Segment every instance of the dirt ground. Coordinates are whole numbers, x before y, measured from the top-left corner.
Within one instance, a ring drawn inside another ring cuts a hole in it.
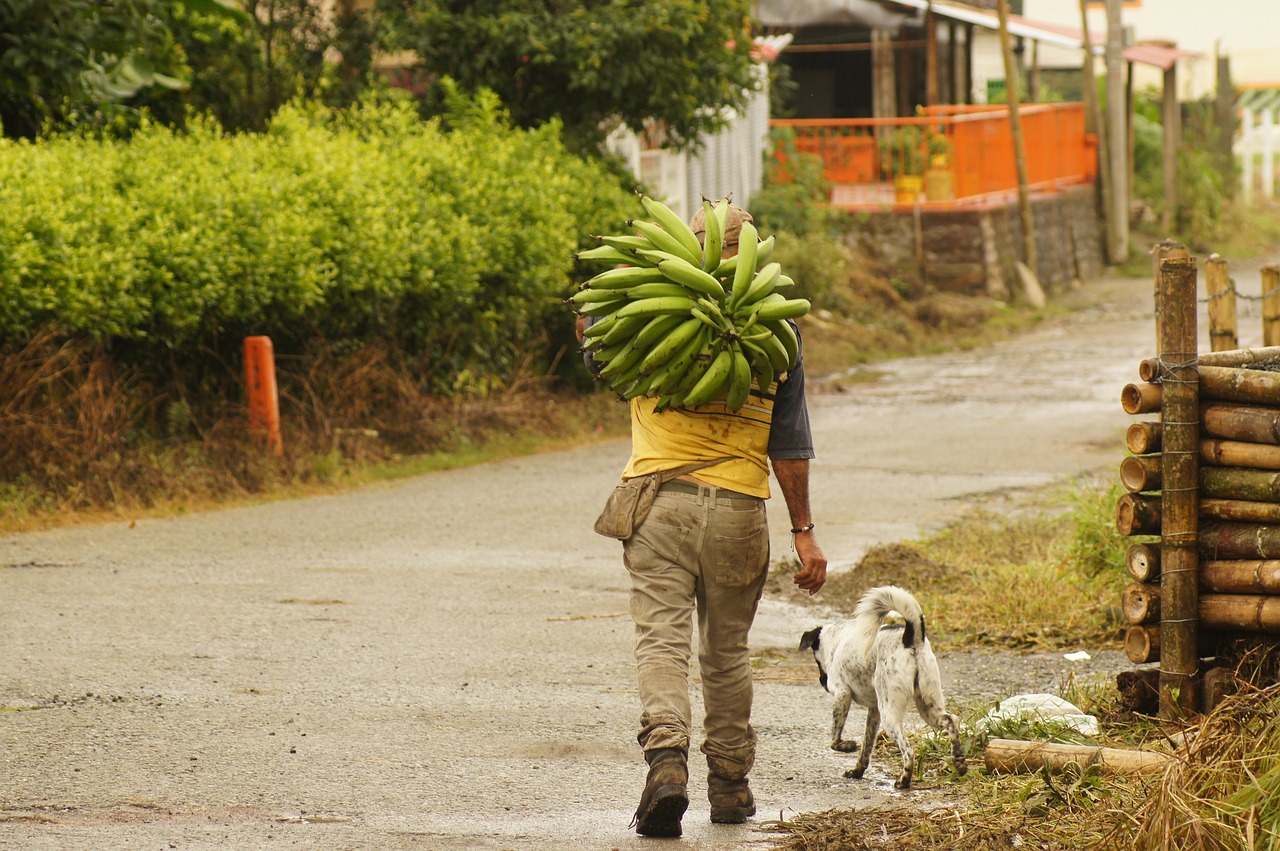
[[[610,849],[652,847],[627,829],[645,773],[634,738],[638,712],[624,581],[618,543],[591,534],[591,522],[628,455],[625,440],[423,476],[346,494],[180,517],[0,537],[0,846],[27,849],[243,848]],[[1103,280],[1071,296],[1085,306],[1016,338],[978,350],[883,363],[862,375],[812,376],[811,412],[819,455],[813,466],[812,497],[820,540],[835,572],[853,571],[868,549],[938,529],[971,505],[1119,464],[1126,425],[1118,394],[1155,347],[1148,281]],[[683,848],[760,849],[777,839],[755,828],[766,820],[839,807],[860,807],[932,794],[929,785],[903,794],[891,789],[892,766],[879,757],[863,782],[842,777],[854,757],[826,750],[830,708],[807,656],[795,650],[800,632],[839,612],[769,594],[751,637],[757,662],[755,722],[761,742],[753,783],[760,810],[754,825],[722,826],[708,823],[700,758],[695,757]],[[945,686],[953,701],[995,701],[1010,694],[1053,690],[1068,676],[1108,676],[1129,664],[1117,651],[1089,648],[1091,661],[942,647]],[[791,553],[785,509],[780,497],[770,502],[776,560]],[[1244,316],[1242,345],[1257,345],[1261,320]],[[1256,276],[1238,272],[1237,286],[1257,288]]]

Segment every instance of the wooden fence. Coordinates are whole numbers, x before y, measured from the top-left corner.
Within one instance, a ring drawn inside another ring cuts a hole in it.
[[[1125,386],[1120,397],[1125,412],[1135,415],[1159,414],[1159,421],[1137,421],[1129,427],[1119,476],[1126,490],[1116,507],[1116,525],[1121,534],[1141,538],[1128,549],[1127,570],[1133,582],[1122,594],[1122,610],[1127,623],[1125,650],[1134,663],[1160,662],[1149,686],[1158,694],[1160,715],[1170,719],[1209,709],[1220,698],[1230,673],[1203,660],[1219,657],[1225,645],[1242,640],[1275,645],[1280,628],[1280,266],[1262,269],[1265,346],[1255,349],[1236,349],[1235,294],[1223,258],[1211,256],[1206,271],[1212,353],[1197,353],[1197,263],[1180,244],[1165,242],[1155,248],[1157,355],[1138,364],[1138,382]]]

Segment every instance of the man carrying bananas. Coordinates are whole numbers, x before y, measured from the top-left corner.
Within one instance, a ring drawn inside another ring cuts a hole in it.
[[[632,825],[644,836],[677,837],[689,802],[687,788],[691,717],[688,677],[695,610],[699,629],[699,661],[705,710],[702,751],[708,761],[708,794],[711,822],[739,824],[757,812],[747,777],[755,759],[756,735],[750,722],[752,687],[748,637],[767,576],[770,544],[764,500],[769,496],[770,461],[790,514],[794,546],[801,565],[793,582],[813,595],[825,583],[827,561],[815,537],[809,502],[809,461],[814,455],[805,398],[803,363],[799,359],[763,389],[754,383],[745,404],[733,409],[722,399],[690,407],[661,408],[657,397],[642,395],[631,397],[632,454],[622,476],[624,481],[655,475],[661,483],[648,513],[624,540],[624,562],[631,578],[630,609],[635,626],[635,652],[642,709],[638,738],[650,770]],[[721,229],[724,256],[733,256],[749,213],[731,204]],[[700,242],[706,243],[706,215],[700,209],[688,224]],[[598,373],[600,367],[587,352],[587,365]],[[595,318],[589,316],[579,327],[580,334]]]

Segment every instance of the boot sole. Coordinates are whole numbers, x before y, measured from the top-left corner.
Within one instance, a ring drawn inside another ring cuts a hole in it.
[[[711,823],[724,824],[742,824],[751,816],[755,816],[756,810],[753,805],[752,807],[712,807],[710,817]]]
[[[652,837],[675,838],[682,835],[681,820],[689,804],[687,793],[684,787],[672,785],[661,787],[655,794],[654,799],[648,810],[639,820],[636,827],[637,834]]]

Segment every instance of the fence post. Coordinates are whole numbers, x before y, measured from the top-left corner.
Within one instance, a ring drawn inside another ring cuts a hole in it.
[[[1208,312],[1210,343],[1212,352],[1235,350],[1238,346],[1237,312],[1236,293],[1228,275],[1227,261],[1215,253],[1207,260],[1205,272],[1208,301]]]
[[[249,431],[261,439],[274,454],[281,455],[283,450],[280,430],[277,382],[272,341],[268,336],[253,336],[244,338],[244,355],[246,394]]]
[[[1198,590],[1199,555],[1198,550],[1199,400],[1197,360],[1197,265],[1193,257],[1169,257],[1160,262],[1159,286],[1164,313],[1160,339],[1162,444],[1161,465],[1161,562],[1160,587],[1161,609],[1159,689],[1160,716],[1166,719],[1184,719],[1199,707]]]
[[[1271,200],[1275,195],[1275,148],[1273,135],[1274,121],[1273,111],[1269,108],[1261,110],[1261,142],[1263,158],[1262,165],[1263,197]]]
[[[1254,148],[1255,144],[1254,113],[1246,108],[1241,115],[1241,141],[1240,146],[1242,163],[1241,174],[1241,184],[1243,199],[1246,206],[1252,206],[1254,193]]]
[[[1280,345],[1280,266],[1269,264],[1260,268],[1262,297],[1263,341],[1263,346],[1275,346]]]

